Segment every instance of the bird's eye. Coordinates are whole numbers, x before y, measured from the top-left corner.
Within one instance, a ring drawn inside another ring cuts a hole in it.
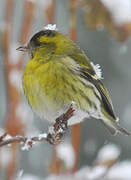
[[[35,46],[38,47],[42,44],[38,41],[35,41]]]
[[[35,43],[35,47],[45,46],[47,43],[46,42],[42,42],[36,41]]]
[[[42,42],[41,45],[43,45],[43,46],[48,44],[46,42]]]

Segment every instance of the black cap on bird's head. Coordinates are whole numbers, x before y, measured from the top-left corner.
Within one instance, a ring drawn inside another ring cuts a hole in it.
[[[31,48],[36,48],[49,42],[50,42],[50,39],[56,36],[57,32],[56,25],[53,25],[49,24],[43,28],[45,29],[43,30],[42,30],[36,33],[30,40],[27,46],[21,46],[15,50],[23,51],[25,52],[27,51]]]
[[[31,38],[30,43],[32,46],[36,47],[41,45],[42,43],[47,41],[47,38],[51,38],[56,36],[56,31],[54,30],[43,30],[37,33]]]
[[[27,45],[28,46],[22,46],[16,49],[24,52],[26,51],[33,57],[37,54],[38,51],[36,50],[39,50],[39,52],[47,54],[48,53],[53,54],[57,56],[61,56],[63,54],[71,54],[76,48],[75,44],[65,35],[60,32],[57,31],[56,26],[57,25],[51,25],[49,24],[42,30],[33,35],[33,37],[32,37]]]

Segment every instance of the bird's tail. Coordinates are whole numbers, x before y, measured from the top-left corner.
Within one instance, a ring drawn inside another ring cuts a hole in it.
[[[112,120],[113,119],[102,118],[101,120],[104,125],[108,130],[111,134],[112,135],[116,135],[118,132],[125,135],[130,136],[131,136],[131,133],[129,132],[125,129],[120,126],[119,122]]]

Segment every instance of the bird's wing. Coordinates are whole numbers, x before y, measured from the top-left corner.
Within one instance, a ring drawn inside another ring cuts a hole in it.
[[[116,117],[114,112],[112,102],[109,96],[109,94],[105,87],[103,85],[100,79],[96,73],[93,67],[89,61],[87,57],[84,53],[79,53],[79,56],[78,54],[76,55],[74,54],[69,56],[72,58],[80,65],[79,71],[81,76],[82,77],[86,80],[90,82],[96,87],[100,94],[102,99],[102,103],[101,101],[104,110],[108,113],[108,115],[112,117],[111,120],[112,118],[115,122],[116,121]]]
[[[78,48],[76,48],[74,52],[69,55],[69,57],[75,60],[75,62],[83,68],[85,68],[89,71],[88,72],[91,76],[95,76],[96,75],[95,71],[88,58],[84,53],[83,51]]]

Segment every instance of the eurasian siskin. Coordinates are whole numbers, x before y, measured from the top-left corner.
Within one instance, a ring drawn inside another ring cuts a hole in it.
[[[125,129],[121,128],[118,122],[118,118],[116,117],[114,112],[112,103],[110,98],[108,92],[102,84],[100,75],[101,73],[99,67],[93,65],[83,51],[72,41],[66,36],[56,30],[54,25],[48,25],[41,31],[37,33],[32,37],[27,46],[19,47],[17,50],[26,51],[30,54],[30,59],[26,65],[23,75],[23,85],[25,94],[28,101],[33,110],[40,118],[45,119],[53,123],[54,123],[56,118],[66,111],[72,102],[75,102],[75,111],[74,116],[69,119],[68,124],[69,125],[75,124],[80,122],[84,119],[91,116],[102,121],[113,136],[117,131],[127,135],[131,135]]]

